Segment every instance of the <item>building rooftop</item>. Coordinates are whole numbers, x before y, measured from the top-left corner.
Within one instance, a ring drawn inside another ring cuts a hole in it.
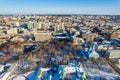
[[[101,60],[99,62],[95,63],[91,61],[83,62],[82,64],[88,78],[88,79],[92,80],[90,79],[96,79],[97,77],[98,80],[102,79],[113,80],[117,80],[119,76],[114,70],[111,66],[108,65],[105,61]]]

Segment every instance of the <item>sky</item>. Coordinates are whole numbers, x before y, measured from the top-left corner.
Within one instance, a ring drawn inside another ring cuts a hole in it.
[[[120,15],[120,0],[0,0],[0,14],[99,14],[116,15]]]

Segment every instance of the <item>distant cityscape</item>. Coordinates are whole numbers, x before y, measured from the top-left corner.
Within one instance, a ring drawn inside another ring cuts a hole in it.
[[[76,14],[68,15],[57,14],[55,15],[1,15],[0,18],[0,80],[120,80],[120,16],[118,15],[80,15]]]

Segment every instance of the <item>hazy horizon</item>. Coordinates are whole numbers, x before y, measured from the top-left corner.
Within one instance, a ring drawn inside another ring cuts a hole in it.
[[[84,14],[88,15],[86,14],[95,15],[120,15],[120,0],[1,0],[0,3],[0,14],[21,14],[19,15],[26,14]]]

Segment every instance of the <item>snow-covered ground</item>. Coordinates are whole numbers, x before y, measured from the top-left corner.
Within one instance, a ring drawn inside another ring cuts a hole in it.
[[[25,74],[20,75],[13,79],[14,80],[28,80],[26,79],[33,80],[38,80],[42,78],[42,80],[58,80],[62,78],[67,78],[67,75],[69,75],[68,79],[77,79],[82,77],[83,76],[83,72],[79,71],[81,70],[79,66],[73,65],[66,65],[62,66],[57,66],[50,68],[41,68],[34,72],[30,72]]]
[[[91,62],[84,62],[83,65],[85,71],[90,80],[93,79],[91,80],[96,80],[97,77],[97,80],[105,79],[106,80],[117,80],[119,76],[106,62],[102,61],[101,61],[97,64],[94,63],[90,61]]]
[[[14,78],[13,80],[34,80],[35,72],[33,71],[34,72],[29,72],[25,74],[22,74]]]

